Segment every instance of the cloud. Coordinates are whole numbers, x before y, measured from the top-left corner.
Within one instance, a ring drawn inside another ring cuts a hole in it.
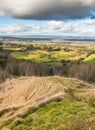
[[[3,34],[14,34],[27,33],[25,34],[30,33],[35,30],[36,31],[40,31],[38,30],[42,29],[42,27],[37,25],[31,24],[9,24],[11,25],[7,25],[0,28],[0,33]]]
[[[84,18],[89,16],[90,18],[94,18],[95,16],[95,0],[0,0],[0,14],[7,15],[11,17],[22,19],[26,19],[43,20],[54,20],[71,19],[77,19]]]
[[[84,20],[83,19],[82,24],[87,25],[95,25],[95,19],[86,19],[88,20]]]
[[[94,27],[95,20],[91,19],[93,20],[86,19],[86,20],[69,21],[56,21],[52,20],[52,21],[43,22],[40,24],[35,23],[29,24],[30,23],[22,24],[12,24],[4,25],[0,27],[0,35],[16,35],[16,34],[18,35],[23,34],[21,35],[25,34],[30,35],[34,34],[37,35],[35,34],[50,35],[54,35],[71,36],[95,36],[95,25]]]

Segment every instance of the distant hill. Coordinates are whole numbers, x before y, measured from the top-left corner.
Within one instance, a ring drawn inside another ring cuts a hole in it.
[[[24,40],[28,41],[26,40],[33,41],[31,40],[40,41],[45,41],[58,40],[61,41],[59,40],[64,41],[84,41],[95,42],[95,38],[93,37],[80,37],[66,36],[58,36],[44,35],[18,35],[14,36],[16,35],[10,36],[11,35],[7,36],[0,36],[1,39],[14,40],[22,40],[26,41]]]

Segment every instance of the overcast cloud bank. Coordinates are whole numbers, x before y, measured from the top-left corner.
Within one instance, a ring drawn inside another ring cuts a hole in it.
[[[91,18],[95,18],[95,0],[0,0],[0,15],[5,15],[16,18],[22,19],[26,19],[43,20],[54,20],[71,19],[77,19],[89,17]]]

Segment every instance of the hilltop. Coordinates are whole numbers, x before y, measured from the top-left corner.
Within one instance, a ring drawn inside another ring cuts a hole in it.
[[[72,118],[71,116],[75,116],[76,121],[82,121],[81,117],[79,116],[83,113],[83,121],[84,119],[83,125],[87,123],[86,121],[90,119],[91,117],[91,121],[95,116],[95,110],[94,106],[95,104],[94,100],[95,94],[95,86],[80,80],[72,78],[68,78],[56,76],[52,76],[48,77],[21,77],[17,78],[7,79],[4,83],[0,84],[0,129],[3,130],[71,130],[71,127],[69,123],[68,128],[66,126],[65,127],[66,123],[62,126],[62,122],[64,122],[64,119],[68,119],[68,123]],[[76,127],[74,128],[72,126],[72,130],[76,130],[78,123],[76,123]],[[53,125],[52,119],[53,121],[55,117],[57,119]],[[85,128],[88,130],[88,124]],[[78,130],[86,130],[82,128]],[[75,123],[73,119],[72,124]],[[47,121],[45,123],[45,117]],[[47,123],[51,123],[52,127],[51,125]],[[67,117],[69,116],[69,119]],[[75,115],[76,112],[76,117]],[[68,115],[63,115],[66,114]]]

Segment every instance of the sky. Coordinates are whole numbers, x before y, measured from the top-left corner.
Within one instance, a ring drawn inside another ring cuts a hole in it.
[[[90,37],[94,37],[95,35],[95,0],[0,0],[0,35],[52,35],[69,36],[73,36]]]

